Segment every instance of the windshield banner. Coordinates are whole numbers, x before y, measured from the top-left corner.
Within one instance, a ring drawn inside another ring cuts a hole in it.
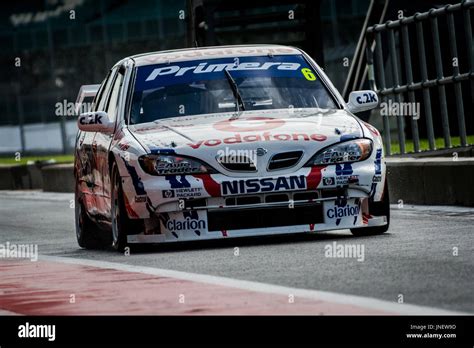
[[[135,88],[136,92],[172,85],[187,84],[197,83],[201,81],[217,79],[225,79],[224,69],[228,69],[234,79],[251,76],[254,77],[284,77],[301,78],[312,81],[316,79],[315,75],[302,55],[280,55],[278,56],[258,56],[231,58],[209,59],[204,60],[188,61],[154,65],[139,67],[137,73]]]

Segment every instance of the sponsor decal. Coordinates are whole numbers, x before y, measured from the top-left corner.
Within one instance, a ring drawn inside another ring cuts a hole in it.
[[[353,224],[354,226],[360,213],[360,203],[359,199],[355,199],[354,205],[350,203],[344,198],[340,198],[335,201],[333,206],[327,209],[326,216],[330,219],[336,219],[336,226],[338,226],[343,218],[354,217]]]
[[[97,114],[93,114],[95,115],[88,115],[80,116],[79,121],[79,122],[81,125],[92,124],[103,124],[102,119],[103,115]]]
[[[234,144],[254,142],[273,141],[316,141],[321,142],[326,140],[328,138],[326,136],[321,134],[297,133],[286,133],[270,134],[269,132],[265,132],[261,134],[252,134],[243,136],[239,134],[236,134],[233,136],[221,139],[214,139],[202,140],[195,143],[188,143],[187,145],[194,149],[198,149],[202,146],[206,146],[210,147],[217,146],[223,144]]]
[[[382,149],[377,149],[376,153],[376,157],[374,163],[375,170],[375,174],[373,178],[373,181],[369,195],[372,199],[374,197],[377,187],[377,183],[381,181],[381,173],[382,175],[381,165]],[[380,181],[376,181],[376,177],[377,178],[380,177]]]
[[[327,217],[331,219],[335,218],[339,218],[351,216],[355,216],[359,214],[360,208],[359,206],[355,206],[347,205],[343,207],[335,205],[333,208],[328,209],[327,213]]]
[[[135,167],[128,164],[128,162],[122,157],[121,157],[132,179],[132,182],[137,196],[143,196],[147,194],[142,181],[137,172]]]
[[[135,202],[138,203],[145,203],[147,200],[147,196],[145,195],[141,195],[143,196],[135,196]]]
[[[378,102],[378,99],[376,94],[375,93],[367,92],[368,93],[363,93],[363,94],[356,97],[356,102],[359,104],[365,104],[369,103]]]
[[[344,186],[350,184],[358,184],[359,182],[359,176],[357,175],[342,175],[336,177],[336,185],[340,186]]]
[[[180,77],[185,75],[210,74],[217,72],[222,72],[226,69],[230,71],[244,71],[267,70],[273,69],[286,71],[290,70],[295,71],[300,67],[300,63],[276,62],[262,62],[262,63],[253,61],[249,62],[244,62],[237,65],[233,61],[231,62],[216,64],[210,64],[207,62],[201,62],[195,66],[193,61],[189,67],[185,62],[181,65],[168,65],[153,69],[146,79],[146,82],[155,80],[159,76],[169,75],[175,77]]]
[[[173,189],[183,188],[187,188],[191,187],[191,185],[187,180],[185,175],[166,175],[165,178],[170,183],[170,187]]]
[[[359,175],[339,175],[335,177],[327,177],[323,178],[323,186],[335,186],[333,185],[340,186],[344,186],[350,184],[358,184],[359,182]]]
[[[253,193],[273,192],[277,191],[296,190],[302,190],[307,188],[306,178],[305,175],[271,178],[239,180],[223,181],[221,185],[222,195],[229,195]]]
[[[189,173],[196,172],[201,172],[201,166],[194,163],[190,163],[186,161],[182,161],[178,162],[168,163],[161,161],[155,167],[156,172],[159,174],[164,175],[168,174],[169,175],[185,172]]]
[[[216,123],[213,126],[216,130],[228,132],[252,132],[269,130],[274,129],[280,127],[285,124],[285,121],[281,119],[276,119],[268,117],[250,117],[243,119],[235,119],[223,120]],[[253,122],[249,125],[248,121],[262,121],[260,124],[254,125]]]
[[[163,198],[192,198],[201,197],[203,193],[202,192],[202,188],[179,188],[181,189],[167,190],[162,191]]]
[[[353,173],[352,164],[348,163],[343,163],[345,164],[336,164],[336,175],[340,176],[343,175],[350,175]]]
[[[188,61],[178,62],[171,64],[160,64],[141,66],[138,69],[135,86],[135,91],[142,91],[167,86],[181,84],[190,84],[203,81],[225,79],[224,70],[231,72],[234,79],[249,77],[295,78],[300,79],[306,78],[302,69],[309,68],[308,64],[302,55],[290,55],[288,56],[274,56],[270,58],[266,56],[241,57],[209,59],[204,59]]]
[[[180,233],[192,232],[199,236],[201,235],[202,231],[207,230],[207,218],[205,212],[193,210],[188,211],[169,213],[165,213],[160,215],[160,219],[165,229],[169,231],[175,238],[178,238]]]
[[[327,177],[323,178],[323,185],[326,186],[331,186],[335,185],[335,178],[333,177]]]
[[[163,190],[162,193],[163,198],[174,198],[175,196],[175,191],[173,190]]]
[[[372,182],[373,181],[374,183],[378,183],[381,182],[382,178],[382,176],[380,175],[375,175],[374,174]]]
[[[381,173],[381,165],[382,149],[377,149],[376,154],[376,158],[374,162],[375,166],[375,173],[376,175],[380,175]]]
[[[206,229],[206,223],[204,220],[192,219],[188,217],[187,219],[181,220],[171,219],[167,222],[166,227],[168,230],[172,231],[193,230]]]
[[[203,57],[214,58],[220,56],[253,55],[259,55],[266,56],[269,54],[288,54],[297,52],[293,49],[281,47],[271,48],[255,47],[244,47],[242,48],[209,49],[190,51],[182,53],[180,52],[176,52],[165,54],[161,54],[144,56],[142,59],[149,62],[154,63],[160,62],[165,63],[169,61]]]

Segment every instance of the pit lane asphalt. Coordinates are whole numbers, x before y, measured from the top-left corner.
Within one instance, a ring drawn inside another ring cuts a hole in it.
[[[38,244],[39,254],[99,260],[219,276],[306,289],[314,289],[376,298],[396,302],[402,293],[405,303],[451,310],[474,313],[474,208],[455,207],[411,206],[399,207],[393,204],[391,226],[388,234],[372,237],[353,237],[348,230],[314,234],[225,240],[133,249],[130,256],[107,250],[83,250],[78,247],[74,233],[74,211],[71,207],[72,194],[57,194],[32,191],[0,191],[0,243]],[[334,242],[341,244],[364,244],[365,258],[361,263],[355,258],[325,258],[325,246]],[[458,248],[458,256],[453,256],[453,248]],[[235,256],[235,247],[239,247],[239,255]]]

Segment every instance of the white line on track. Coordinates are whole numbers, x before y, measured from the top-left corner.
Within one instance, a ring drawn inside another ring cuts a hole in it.
[[[17,191],[13,190],[0,190],[0,198],[6,198],[30,200],[34,201],[39,200],[43,201],[60,202],[68,202],[75,197],[73,193],[44,192],[40,190],[21,190]]]
[[[294,288],[257,282],[193,273],[164,269],[141,266],[130,265],[119,263],[93,260],[64,257],[40,255],[39,259],[45,261],[87,266],[110,269],[128,272],[133,272],[163,277],[173,278],[182,280],[235,288],[255,292],[277,294],[287,296],[291,294],[297,297],[315,300],[362,307],[368,309],[377,310],[400,315],[471,315],[466,313],[409,304],[400,304],[393,302],[367,297],[342,294],[324,291]]]
[[[0,316],[18,316],[23,314],[16,313],[11,311],[5,310],[0,308]]]
[[[403,204],[403,208],[399,208],[397,204],[390,204],[392,211],[411,212],[428,212],[451,213],[470,213],[474,215],[474,208],[470,207],[458,206],[450,206],[442,205],[438,206],[432,205],[421,205]]]

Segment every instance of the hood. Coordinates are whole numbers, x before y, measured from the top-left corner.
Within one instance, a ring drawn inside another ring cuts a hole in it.
[[[362,137],[363,132],[357,119],[345,110],[297,109],[246,111],[239,114],[233,113],[226,113],[176,117],[160,120],[154,122],[128,126],[135,138],[151,153],[165,149],[171,149],[177,154],[189,156],[202,160],[222,173],[236,176],[235,170],[228,170],[228,166],[223,167],[216,158],[224,156],[249,155],[257,153],[257,172],[261,174],[264,172],[281,173],[294,171],[305,164],[314,154],[324,147],[346,139]],[[289,168],[268,170],[268,161],[275,155],[287,152],[293,152],[302,153],[298,163]],[[256,173],[239,172],[238,176],[252,176]]]

